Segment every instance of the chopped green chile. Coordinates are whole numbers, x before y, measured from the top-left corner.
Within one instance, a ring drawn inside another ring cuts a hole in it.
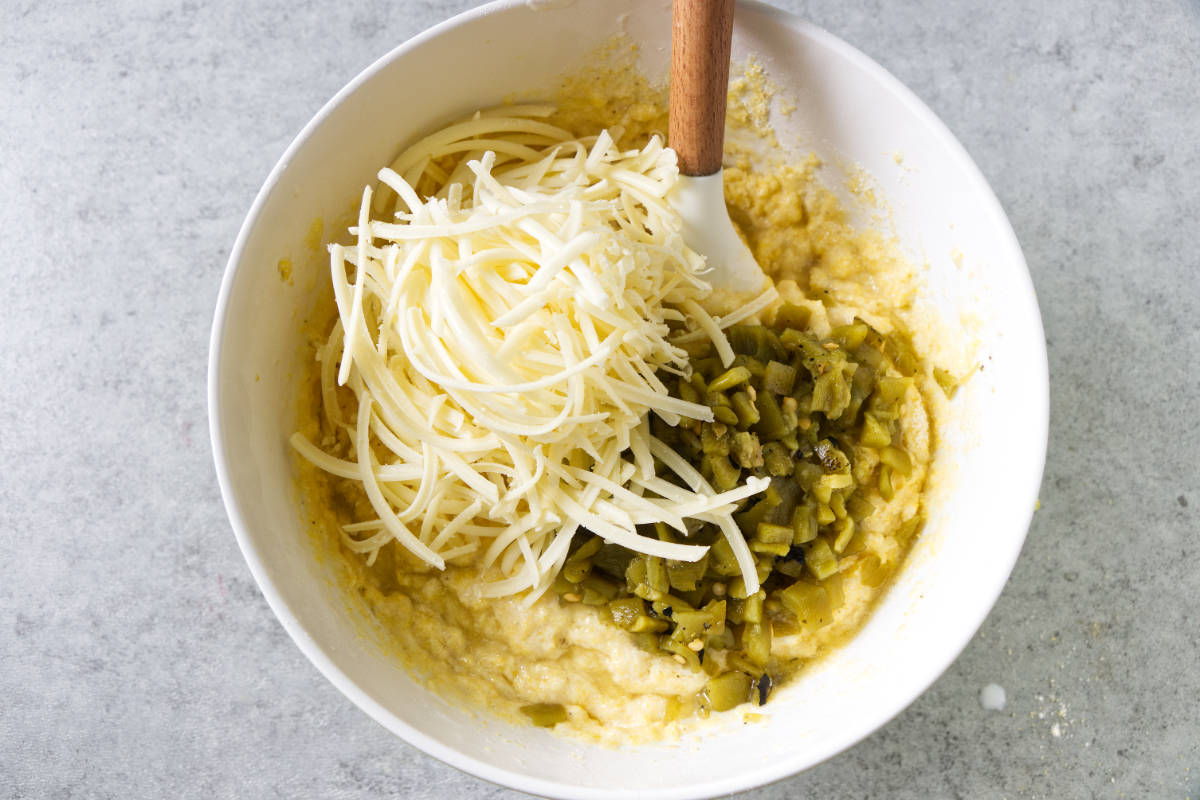
[[[783,417],[779,402],[775,395],[767,392],[761,392],[755,402],[760,418],[753,428],[763,441],[776,441],[789,432]]]
[[[713,409],[715,421],[727,425],[734,425],[738,424],[739,419],[735,410],[728,406],[719,406]]]
[[[731,406],[738,419],[735,424],[739,427],[745,429],[755,424],[761,419],[757,408],[746,391],[738,391],[731,397]]]
[[[832,622],[833,608],[825,588],[819,584],[801,579],[779,593],[779,600],[788,611],[794,615],[800,625],[807,630],[816,630]]]
[[[879,494],[884,500],[889,502],[894,498],[895,488],[892,478],[892,471],[886,464],[882,464],[879,469],[878,488]]]
[[[611,601],[608,606],[613,622],[620,627],[631,630],[635,622],[646,614],[646,609],[644,601],[637,597],[623,597]]]
[[[960,384],[960,380],[956,378],[948,371],[936,366],[933,370],[933,377],[949,400],[953,398]]]
[[[694,591],[703,579],[706,573],[708,565],[708,554],[695,562],[688,562],[669,560],[666,563],[668,578],[671,588],[676,591]]]
[[[881,448],[890,445],[892,439],[889,426],[879,419],[878,415],[869,412],[864,415],[862,430],[860,437],[861,444],[868,447]]]
[[[722,392],[735,387],[746,382],[751,378],[751,372],[746,366],[735,366],[723,373],[712,381],[709,385],[709,392]]]
[[[776,313],[774,327],[781,328],[802,330],[807,328],[811,319],[811,312],[807,307],[799,306],[786,302]]]
[[[853,324],[836,327],[831,332],[832,338],[842,344],[845,348],[853,350],[862,345],[870,331],[869,325],[860,320],[856,320]]]
[[[646,582],[656,593],[665,594],[669,592],[670,588],[669,580],[666,565],[663,558],[652,556],[646,556]]]
[[[741,648],[750,662],[761,669],[766,669],[770,658],[772,638],[772,632],[771,623],[748,623],[743,627],[741,643]]]
[[[774,326],[734,324],[725,331],[736,358],[725,368],[707,339],[686,344],[692,373],[684,377],[659,373],[673,396],[712,408],[714,422],[689,421],[674,428],[652,415],[651,432],[678,452],[719,492],[734,489],[752,476],[771,480],[765,492],[738,502],[733,518],[749,548],[760,587],[751,594],[726,536],[714,523],[690,524],[687,535],[662,523],[639,525],[641,534],[664,541],[708,545],[708,553],[694,563],[640,555],[585,531],[579,535],[551,589],[566,601],[594,606],[647,651],[669,654],[681,667],[708,675],[706,687],[693,701],[702,710],[723,711],[746,702],[762,703],[791,667],[771,653],[775,637],[826,628],[845,603],[844,576],[854,576],[868,587],[880,586],[896,567],[867,549],[863,522],[877,512],[877,502],[891,502],[902,482],[913,474],[912,458],[902,447],[901,409],[923,367],[903,329],[883,335],[861,319],[835,327],[825,339],[807,330],[813,315],[807,307],[785,303],[776,313]],[[889,534],[903,546],[919,532],[925,518],[919,510]],[[538,724],[553,725],[567,716],[560,705],[522,708]],[[679,484],[673,473],[660,466],[660,478]],[[948,372],[938,379],[947,393]],[[589,467],[590,457],[571,456]]]
[[[764,451],[756,434],[748,431],[738,431],[733,435],[730,450],[730,454],[733,460],[740,466],[744,468],[752,468],[764,466]]]
[[[564,706],[560,704],[542,703],[520,706],[520,712],[529,718],[538,727],[553,727],[559,723],[567,721],[569,716]]]
[[[714,711],[726,711],[750,700],[751,676],[739,671],[729,671],[710,680],[704,690],[704,697]]]
[[[759,450],[760,458],[760,466],[764,466],[768,474],[773,477],[784,477],[792,475],[795,471],[796,466],[795,461],[786,445],[781,442],[770,442],[764,446],[760,446]]]
[[[837,571],[837,559],[829,543],[823,538],[818,537],[805,546],[805,564],[816,580],[823,580]]]
[[[589,586],[585,585],[580,587],[580,602],[585,605],[596,606],[604,606],[609,598],[603,593]]]
[[[880,460],[895,472],[903,477],[907,477],[911,475],[912,469],[911,461],[907,453],[901,449],[893,446],[889,446],[882,449],[879,454]]]
[[[701,432],[701,450],[707,455],[715,455],[726,456],[730,455],[731,445],[731,438],[727,429],[723,430],[711,425],[704,425]]]
[[[791,395],[797,374],[795,367],[772,360],[766,366],[763,379],[763,387],[766,391],[781,395]]]
[[[721,455],[706,455],[704,459],[703,465],[708,475],[710,475],[714,486],[721,491],[727,491],[735,488],[739,484],[740,470],[731,463],[728,457]]]
[[[846,548],[849,544],[856,530],[856,526],[854,521],[851,517],[846,517],[837,521],[834,525],[834,533],[835,537],[831,546],[834,553],[840,555]]]

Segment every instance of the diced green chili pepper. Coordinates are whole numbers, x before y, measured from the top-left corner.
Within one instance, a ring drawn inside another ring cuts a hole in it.
[[[734,598],[727,599],[727,623],[739,624],[745,621],[744,614],[745,606],[749,598],[742,599]]]
[[[736,366],[729,369],[709,383],[709,392],[722,392],[735,387],[747,381],[751,378],[751,373],[749,369],[744,366]]]
[[[645,616],[645,602],[639,597],[623,597],[609,602],[608,606],[613,622],[619,627],[630,630],[638,619]]]
[[[774,322],[777,327],[802,330],[807,328],[811,319],[811,312],[809,308],[785,302],[776,313]]]
[[[572,552],[568,557],[568,561],[591,559],[600,551],[604,544],[603,540],[594,536],[581,543],[579,547]]]
[[[541,727],[553,727],[559,723],[567,721],[569,716],[564,706],[560,704],[546,703],[538,703],[521,706],[519,710],[531,720],[534,725]]]
[[[566,579],[561,572],[556,577],[552,589],[556,594],[561,595],[576,591],[576,585]]]
[[[601,571],[613,578],[624,580],[627,568],[634,555],[633,551],[616,544],[605,544],[596,536],[596,541],[601,541],[603,545],[593,558],[594,569]]]
[[[750,375],[750,380],[754,385],[758,385],[764,375],[766,370],[766,366],[764,362],[755,356],[738,354],[732,363],[734,367],[743,367],[749,371]]]
[[[725,538],[721,537],[712,544],[708,552],[709,558],[709,571],[715,575],[724,577],[740,575],[741,571],[739,566],[730,546]]]
[[[708,557],[706,553],[699,561],[689,562],[669,560],[665,563],[671,588],[676,591],[692,591],[696,589],[699,581],[703,578],[708,566]]]
[[[885,464],[880,466],[878,482],[878,489],[881,496],[884,500],[890,502],[894,497],[894,488],[892,478],[892,470]]]
[[[644,615],[635,619],[629,628],[630,632],[635,633],[645,633],[656,634],[666,631],[670,626],[666,620],[652,618]]]
[[[880,421],[876,414],[868,412],[863,417],[862,429],[860,435],[860,443],[864,446],[878,448],[886,447],[891,444],[891,434],[887,425]]]
[[[841,554],[849,543],[854,534],[856,527],[853,519],[848,516],[835,523],[833,532],[834,536],[834,540],[832,544],[832,549],[836,554]]]
[[[728,624],[719,631],[715,633],[710,631],[706,640],[705,647],[705,651],[728,650],[737,647],[737,641],[733,631]],[[727,610],[726,619],[727,623],[731,621]]]
[[[879,379],[875,392],[875,397],[882,403],[889,405],[895,405],[904,397],[908,389],[912,384],[912,378],[886,376]]]
[[[838,341],[845,347],[852,350],[858,348],[866,338],[869,332],[868,326],[860,320],[856,320],[854,324],[835,327],[831,333],[832,338]]]
[[[779,573],[794,579],[801,577],[804,573],[804,564],[802,558],[795,558],[790,556],[791,551],[789,551],[789,557],[781,559],[775,566],[775,570]]]
[[[815,512],[811,505],[806,503],[798,506],[794,510],[792,522],[793,536],[792,545],[805,544],[815,539],[818,533],[818,527]]]
[[[837,368],[827,370],[815,378],[810,412],[822,412],[830,419],[838,419],[847,407],[851,399],[850,387],[842,370]]]
[[[713,357],[700,359],[691,362],[695,371],[703,375],[706,381],[711,381],[713,377],[719,374],[723,371],[722,360],[714,355]],[[712,391],[710,387],[709,391]]]
[[[680,379],[677,390],[679,398],[691,403],[697,403],[701,402],[702,397],[700,393],[690,382]]]
[[[742,610],[742,621],[749,623],[759,623],[763,621],[764,604],[766,597],[766,591],[761,589],[758,592],[745,598]]]
[[[673,638],[687,643],[710,634],[719,635],[725,629],[726,615],[726,600],[709,602],[703,609],[686,611],[675,611],[672,619],[676,627],[672,634]]]
[[[759,413],[748,393],[744,391],[739,391],[734,394],[731,399],[731,406],[738,418],[737,425],[744,429],[758,422],[760,418]]]
[[[817,580],[822,580],[837,571],[837,559],[828,542],[823,538],[818,537],[804,546],[805,550],[805,565]]]
[[[880,451],[880,461],[888,465],[894,472],[904,477],[910,476],[912,471],[912,466],[911,461],[907,453],[903,450],[894,446],[889,446]]]
[[[899,527],[893,535],[896,540],[902,543],[907,542],[921,527],[924,523],[925,519],[923,513],[918,514],[907,520]]]
[[[734,325],[727,330],[727,337],[733,350],[738,354],[751,355],[756,355],[764,338],[765,329],[761,326],[741,325]]]
[[[885,338],[885,346],[884,351],[892,360],[897,370],[904,376],[912,376],[919,370],[919,361],[907,337],[898,332],[894,332]]]
[[[728,426],[738,425],[739,419],[737,413],[730,406],[718,406],[713,409],[714,420]]]
[[[620,588],[616,583],[608,579],[595,574],[590,574],[584,578],[581,585],[586,590],[592,591],[603,597],[605,601],[612,600],[618,595]]]
[[[797,372],[795,367],[772,360],[766,366],[763,381],[763,389],[781,395],[790,395],[794,387]]]
[[[835,611],[844,604],[844,592],[843,579],[841,573],[835,573],[823,581],[821,585],[825,590],[830,603],[831,610]]]
[[[663,650],[674,655],[693,671],[700,671],[701,665],[697,651],[691,650],[687,643],[683,642],[668,637],[664,637],[660,640],[659,647]]]
[[[670,585],[664,560],[660,557],[654,556],[646,556],[646,582],[654,591],[664,594],[670,591]]]
[[[585,559],[583,560],[569,560],[563,565],[560,575],[570,583],[575,584],[579,583],[590,571],[592,564],[590,560]]]
[[[750,661],[760,668],[765,668],[770,657],[771,643],[771,626],[769,622],[763,623],[747,623],[743,629],[741,645],[743,650]]]
[[[706,455],[704,459],[704,465],[711,471],[714,485],[718,490],[728,491],[737,487],[740,477],[740,470],[732,464],[727,457],[719,455]]]
[[[599,592],[592,588],[587,586],[581,586],[580,591],[580,602],[585,605],[596,606],[602,606],[606,604],[608,598]]]
[[[860,522],[869,517],[874,513],[875,509],[874,505],[859,492],[855,491],[846,501],[846,507],[851,518],[856,522]]]
[[[689,358],[693,360],[710,356],[712,353],[712,341],[706,338],[701,340],[692,342],[687,342],[681,345],[684,350],[688,353]]]
[[[760,448],[760,464],[765,467],[768,474],[774,477],[784,477],[792,475],[795,470],[795,463],[786,446],[781,442],[769,442]]]
[[[736,464],[748,469],[763,466],[764,462],[764,449],[760,444],[757,435],[748,431],[738,431],[733,435],[729,453]]]
[[[810,462],[800,461],[795,464],[795,470],[793,477],[797,484],[806,489],[811,489],[819,481],[823,474],[823,469],[819,466]]]
[[[730,454],[730,438],[727,427],[723,431],[720,426],[709,424],[703,424],[701,430],[701,441],[702,451],[707,455],[715,455],[726,456]]]
[[[679,397],[711,407],[714,422],[688,421],[675,428],[652,416],[650,431],[700,471],[719,491],[736,486],[747,474],[772,479],[764,495],[740,501],[735,520],[750,549],[760,590],[749,596],[742,571],[724,534],[714,523],[690,524],[688,536],[655,522],[653,535],[664,541],[709,544],[709,553],[697,563],[644,557],[591,536],[572,553],[555,583],[555,591],[583,604],[605,602],[613,621],[630,632],[638,646],[672,654],[680,662],[711,677],[710,686],[736,682],[737,696],[714,705],[705,692],[699,699],[701,714],[752,695],[761,701],[774,684],[767,672],[773,636],[813,631],[829,624],[844,601],[841,569],[854,569],[865,584],[880,585],[896,567],[866,550],[861,522],[876,511],[869,497],[877,488],[885,502],[894,498],[901,480],[913,472],[912,458],[899,446],[904,428],[898,424],[904,398],[923,368],[906,333],[900,328],[885,336],[861,319],[834,328],[827,340],[809,331],[810,311],[804,306],[786,305],[777,312],[776,328],[737,324],[726,331],[736,357],[724,366],[707,340],[687,344],[691,378],[663,377],[664,383]],[[924,521],[919,514],[887,532],[901,545],[915,535]],[[685,485],[657,458],[655,471],[674,484]],[[953,376],[939,369],[933,375],[946,389]],[[672,335],[684,329],[672,322]],[[572,463],[586,461],[574,453]]]
[[[760,421],[752,427],[763,441],[774,441],[787,434],[788,430],[784,421],[781,410],[775,396],[768,392],[760,392],[755,402],[760,415]]]
[[[835,491],[831,496],[829,504],[831,509],[838,520],[844,519],[848,516],[842,493]],[[852,479],[848,476],[825,476],[831,478],[835,477],[839,478],[850,479],[848,485],[852,485]]]
[[[832,622],[832,609],[827,592],[822,586],[804,580],[800,580],[779,593],[779,598],[785,608],[794,615],[802,628],[814,631]]]
[[[874,554],[869,553],[861,560],[858,568],[860,579],[864,585],[872,588],[879,587],[887,577],[890,569]]]
[[[717,676],[709,681],[704,691],[704,695],[712,709],[716,711],[726,711],[750,700],[751,679],[749,675],[739,671],[730,671]]]
[[[787,554],[790,549],[790,544],[780,544],[757,541],[752,541],[748,544],[752,552],[760,555],[783,556]]]
[[[789,526],[780,525],[767,522],[763,522],[758,524],[754,538],[757,541],[775,544],[783,544],[790,545],[793,537],[793,529]]]
[[[953,399],[959,385],[960,381],[943,368],[936,367],[932,370],[934,378],[948,399]]]
[[[702,444],[700,438],[691,430],[680,427],[677,434],[680,447],[676,450],[680,450],[681,454],[693,459],[702,454]]]

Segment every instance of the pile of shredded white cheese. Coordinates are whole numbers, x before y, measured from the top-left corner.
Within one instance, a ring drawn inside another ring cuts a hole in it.
[[[581,527],[634,551],[688,562],[700,558],[707,548],[638,535],[636,525],[661,521],[686,536],[688,518],[719,524],[736,554],[749,592],[758,587],[751,553],[731,516],[737,501],[766,489],[766,479],[753,479],[734,490],[719,494],[681,457],[650,434],[650,411],[669,423],[713,419],[710,408],[671,397],[655,372],[686,372],[687,354],[668,339],[670,321],[684,322],[714,338],[720,353],[733,357],[721,329],[746,313],[715,321],[697,303],[710,291],[702,279],[703,259],[682,242],[680,220],[665,199],[677,178],[675,155],[656,137],[641,149],[621,151],[608,132],[581,140],[543,120],[553,109],[515,106],[481,113],[419,141],[379,173],[380,191],[364,190],[353,246],[331,245],[331,271],[339,318],[321,353],[325,415],[352,443],[347,459],[329,455],[334,436],[317,446],[298,433],[290,440],[302,456],[329,473],[361,482],[377,518],[344,526],[345,543],[370,558],[392,541],[439,569],[450,561],[477,565],[491,597],[527,591],[530,603],[550,586]],[[334,384],[349,387],[357,401],[357,414],[344,414]],[[656,461],[682,478],[687,490],[656,474]]]

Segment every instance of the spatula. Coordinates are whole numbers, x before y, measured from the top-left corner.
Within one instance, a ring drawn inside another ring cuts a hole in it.
[[[677,152],[680,178],[670,200],[683,219],[685,240],[691,248],[706,257],[711,271],[705,276],[717,293],[749,294],[761,290],[766,282],[765,275],[736,231],[726,209],[723,191],[722,159],[734,6],[734,0],[673,0],[673,13],[669,111],[669,145]]]

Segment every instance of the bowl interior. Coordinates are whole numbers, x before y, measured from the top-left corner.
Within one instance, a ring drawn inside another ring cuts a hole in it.
[[[621,32],[639,44],[640,67],[652,78],[664,76],[669,50],[669,2],[582,0],[574,3],[499,3],[468,13],[401,46],[357,78],[312,120],[275,169],[245,223],[225,277],[214,329],[210,385],[213,444],[226,505],[251,570],[288,632],[323,673],[384,726],[439,758],[482,777],[529,791],[558,796],[690,797],[726,793],[773,780],[814,764],[861,739],[913,700],[955,658],[993,605],[1017,556],[1031,516],[1044,460],[1048,401],[1044,343],[1033,289],[1012,231],[985,181],[951,135],[921,103],[877,65],[835,38],[790,16],[753,3],[738,6],[734,60],[754,54],[797,111],[776,118],[780,141],[801,153],[812,151],[828,163],[825,179],[843,185],[865,171],[913,262],[926,265],[930,299],[948,320],[971,320],[983,367],[957,396],[953,422],[940,430],[938,465],[951,478],[932,500],[929,524],[897,582],[859,635],[765,707],[765,722],[743,726],[739,714],[728,715],[703,735],[672,744],[602,750],[451,706],[416,683],[360,631],[328,565],[315,559],[297,506],[287,437],[293,429],[300,365],[299,323],[325,280],[326,257],[303,246],[312,220],[337,221],[404,141],[512,93],[553,87],[554,77],[581,67],[583,56]],[[293,262],[293,279],[282,282],[277,265],[285,257]]]

